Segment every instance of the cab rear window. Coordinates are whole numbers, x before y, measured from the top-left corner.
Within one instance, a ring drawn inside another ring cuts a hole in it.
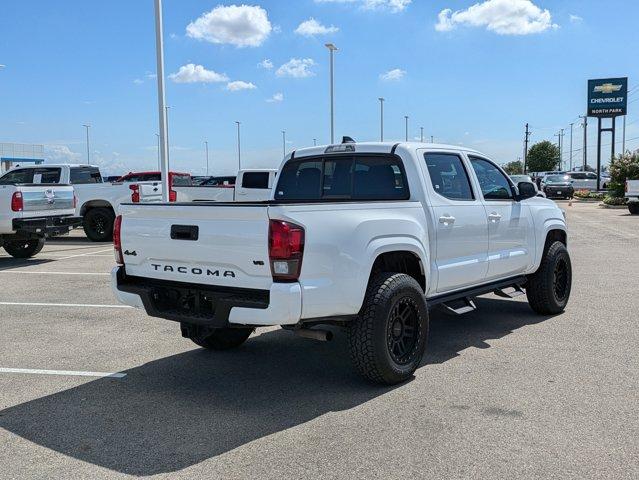
[[[363,155],[314,157],[290,161],[283,167],[274,196],[275,200],[294,201],[338,201],[361,200],[395,200],[408,199],[410,195],[404,169],[400,159],[393,155]]]

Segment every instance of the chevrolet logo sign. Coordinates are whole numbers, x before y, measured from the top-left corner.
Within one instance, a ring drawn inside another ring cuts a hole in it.
[[[615,85],[611,83],[604,83],[606,84],[599,85],[594,87],[594,92],[599,93],[609,94],[615,92],[620,91],[622,87],[622,85]]]

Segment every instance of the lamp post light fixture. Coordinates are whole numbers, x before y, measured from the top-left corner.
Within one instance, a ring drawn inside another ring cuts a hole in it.
[[[407,116],[404,116],[405,120],[405,141],[408,141],[408,124],[409,116],[405,115]]]
[[[334,52],[338,50],[336,46],[332,43],[326,43],[325,45],[328,49],[330,53],[330,139],[332,145],[334,142]]]

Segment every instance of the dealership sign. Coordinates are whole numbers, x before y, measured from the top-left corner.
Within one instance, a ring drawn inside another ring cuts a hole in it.
[[[626,76],[622,78],[613,78],[592,80],[588,80],[588,106],[587,108],[588,116],[597,117],[613,117],[622,115],[626,115],[627,107],[627,90],[628,80]]]

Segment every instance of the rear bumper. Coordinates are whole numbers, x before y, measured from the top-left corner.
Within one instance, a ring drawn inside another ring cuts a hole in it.
[[[12,223],[13,230],[19,235],[28,236],[36,236],[51,237],[68,233],[73,228],[82,224],[82,218],[73,216],[53,216],[51,217],[39,217],[19,219],[14,219]]]
[[[298,323],[301,317],[301,289],[299,283],[274,283],[269,290],[261,290],[219,287],[181,282],[172,282],[142,277],[127,276],[124,267],[115,267],[112,271],[112,289],[118,300],[124,304],[143,309],[151,316],[174,321],[220,328],[230,325],[253,325],[257,326],[280,325],[290,325]]]

